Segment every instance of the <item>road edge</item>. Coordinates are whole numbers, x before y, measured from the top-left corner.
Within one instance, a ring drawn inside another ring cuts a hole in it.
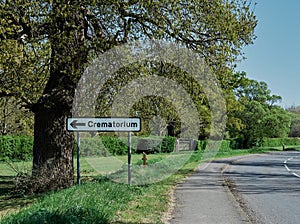
[[[239,207],[239,210],[243,211],[241,212],[246,215],[250,223],[256,224],[263,223],[258,216],[255,211],[251,209],[247,202],[242,195],[238,190],[234,181],[233,182],[227,174],[226,176],[226,170],[233,164],[239,161],[259,156],[265,156],[265,154],[250,154],[252,155],[239,156],[235,159],[231,161],[226,165],[223,168],[221,172],[224,182],[224,184],[228,192]]]

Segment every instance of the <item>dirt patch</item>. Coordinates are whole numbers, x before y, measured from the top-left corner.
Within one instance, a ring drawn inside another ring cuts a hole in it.
[[[168,204],[169,209],[165,212],[163,214],[161,220],[164,224],[170,224],[171,221],[173,217],[173,213],[175,208],[176,203],[175,194],[175,187],[173,187],[169,194],[169,206]]]

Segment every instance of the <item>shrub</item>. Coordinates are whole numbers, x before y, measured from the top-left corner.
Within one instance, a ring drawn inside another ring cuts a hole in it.
[[[232,150],[231,145],[231,141],[227,140],[223,140],[221,143],[219,150],[219,151],[226,152],[231,151]]]
[[[198,140],[197,148],[194,150],[204,151],[206,148],[208,141],[206,140]]]
[[[142,152],[151,153],[156,153],[161,152],[161,151],[160,147],[163,140],[161,138],[149,137],[147,138],[142,138],[138,139],[137,149],[137,153],[144,153]]]
[[[165,136],[162,141],[161,143],[160,150],[163,153],[169,153],[174,151],[174,149],[176,142],[176,137],[166,136]]]
[[[105,149],[109,152],[114,155],[126,155],[128,150],[128,145],[123,141],[117,137],[107,136],[103,137],[101,137],[102,142],[105,147]]]
[[[221,144],[220,145],[218,141],[213,141],[210,143],[212,148],[215,144],[215,147],[219,147],[219,151],[223,151],[223,152],[227,151],[231,151],[232,150],[231,145],[231,141],[227,140],[222,140]],[[204,151],[206,148],[208,144],[208,140],[198,140],[198,142],[196,150]]]
[[[244,143],[242,138],[237,138],[235,139],[231,139],[230,142],[230,148],[233,149],[243,149],[244,147],[243,145]]]
[[[83,156],[104,156],[106,155],[106,151],[105,147],[102,142],[100,138],[96,137],[97,138],[81,138],[80,143],[80,154]]]
[[[262,147],[279,147],[283,145],[283,144],[287,146],[290,145],[299,145],[300,143],[299,138],[264,138],[263,140]]]
[[[151,136],[150,137],[144,138],[139,138],[137,144],[137,153],[147,152],[150,153],[169,153],[174,151],[175,143],[176,143],[176,139],[175,137],[167,136],[163,137]]]
[[[0,136],[0,160],[27,160],[31,158],[32,158],[33,142],[33,137],[29,136],[14,136],[7,135],[3,136]]]

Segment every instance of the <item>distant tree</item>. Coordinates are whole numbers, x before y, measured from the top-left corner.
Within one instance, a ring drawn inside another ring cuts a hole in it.
[[[282,108],[274,104],[282,98],[276,95],[272,95],[266,83],[248,79],[245,73],[240,73],[240,85],[234,90],[238,104],[240,105],[239,109],[235,110],[228,116],[238,120],[239,126],[231,126],[230,133],[230,137],[240,138],[243,142],[243,147],[248,148],[261,144],[264,137],[287,137],[290,129],[291,119],[290,115]]]
[[[300,114],[300,106],[292,106],[286,109],[286,110],[294,114]]]
[[[267,88],[269,87],[268,86],[266,82],[253,80],[247,78],[245,72],[239,72],[235,74],[235,77],[239,80],[237,88],[234,89],[234,92],[238,100],[242,102],[245,101],[255,101],[266,104],[271,105],[282,100],[281,96],[271,94],[271,90]]]
[[[290,114],[291,118],[291,126],[289,136],[292,137],[300,137],[300,106],[293,106],[289,108],[287,108],[287,110]]]

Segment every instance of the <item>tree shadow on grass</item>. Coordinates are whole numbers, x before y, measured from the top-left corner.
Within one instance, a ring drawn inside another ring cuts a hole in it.
[[[90,209],[78,207],[74,207],[64,211],[55,210],[57,211],[51,211],[44,209],[39,209],[34,211],[30,211],[17,214],[3,219],[1,223],[5,224],[7,223],[30,224],[38,224],[42,223],[55,224],[79,224],[84,223],[88,224],[99,223],[110,223],[106,215],[99,214],[99,211],[94,211]]]
[[[15,187],[15,183],[14,180],[15,176],[10,176],[0,175],[0,216],[2,213],[2,215],[7,213],[10,211],[14,211],[29,204],[33,202],[36,197],[32,196],[25,196],[19,193]]]
[[[285,148],[284,151],[299,151],[299,148],[287,147],[289,148]]]
[[[1,174],[0,179],[0,197],[8,194],[13,190],[14,186],[13,176],[2,176]]]

